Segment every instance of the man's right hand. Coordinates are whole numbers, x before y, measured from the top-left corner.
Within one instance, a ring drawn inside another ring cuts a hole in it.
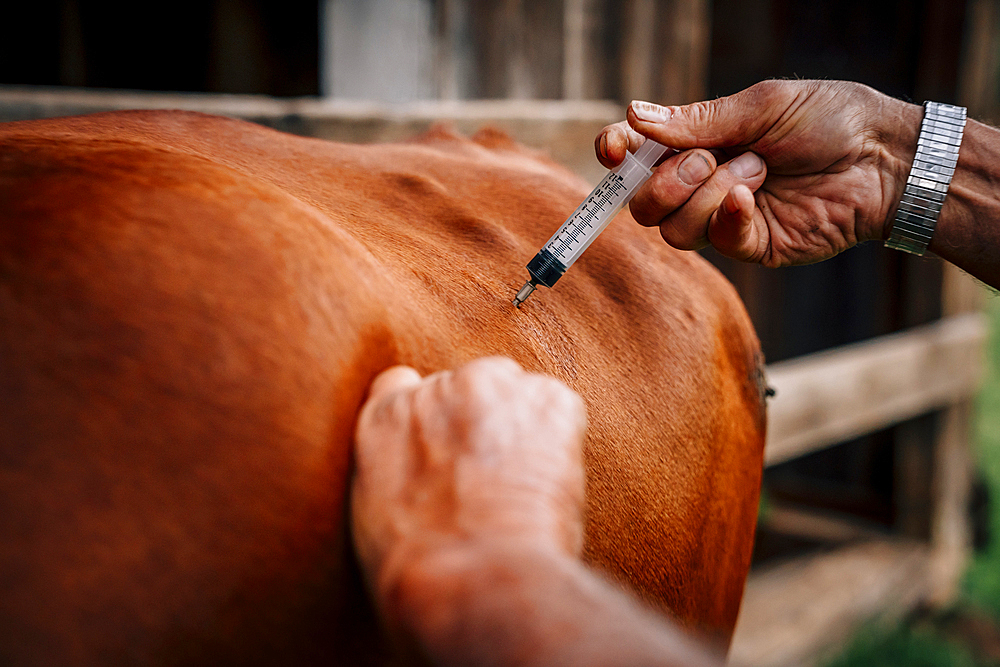
[[[610,169],[622,161],[627,146],[632,151],[647,137],[681,151],[664,162],[631,201],[632,217],[645,226],[659,226],[664,240],[680,249],[695,249],[711,243],[724,255],[773,267],[814,262],[826,259],[860,242],[887,237],[913,158],[922,115],[922,108],[889,97],[858,83],[826,81],[766,81],[732,96],[685,106],[664,107],[642,102],[631,103],[626,122],[606,127],[595,140],[599,160]]]

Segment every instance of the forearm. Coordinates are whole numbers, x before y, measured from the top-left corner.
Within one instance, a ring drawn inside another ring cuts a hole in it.
[[[1000,287],[1000,130],[971,120],[967,124],[959,155],[958,164],[933,237],[929,246],[931,251],[995,288]]]
[[[660,616],[568,556],[525,548],[460,548],[438,551],[410,560],[382,590],[382,607],[394,626],[415,643],[434,664],[499,666],[520,665],[713,665],[722,664]]]

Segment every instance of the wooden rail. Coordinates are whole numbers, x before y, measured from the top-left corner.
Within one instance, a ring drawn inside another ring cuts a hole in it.
[[[930,550],[924,542],[883,540],[857,543],[809,558],[797,559],[758,571],[748,581],[740,617],[729,658],[729,667],[797,667],[814,665],[824,652],[846,640],[859,622],[872,616],[885,623],[904,613],[929,595],[928,571],[931,566]]]
[[[814,510],[778,509],[767,525],[789,534],[812,534],[839,546],[754,570],[749,578],[729,662],[733,667],[809,667],[848,638],[857,625],[874,617],[888,622],[921,602],[945,604],[952,598],[968,552],[967,518],[969,406],[984,371],[983,349],[987,332],[985,317],[976,311],[952,315],[933,324],[768,366],[768,381],[778,392],[769,406],[769,432],[765,458],[767,465],[774,465],[935,410],[943,411],[936,434],[922,434],[936,442],[924,473],[934,478],[930,498],[921,498],[931,513],[930,541],[879,535],[854,522],[832,518]],[[904,460],[914,453],[904,437],[896,456]],[[923,494],[919,483],[908,493]],[[900,479],[901,488],[916,480]]]
[[[982,349],[986,334],[985,318],[981,313],[967,313],[868,341],[771,365],[767,370],[768,383],[777,391],[769,406],[769,430],[765,458],[766,465],[772,465],[880,429],[972,396],[979,385],[983,368]]]

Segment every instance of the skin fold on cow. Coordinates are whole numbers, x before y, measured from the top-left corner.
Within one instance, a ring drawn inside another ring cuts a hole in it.
[[[581,395],[587,408],[583,559],[697,636],[724,649],[731,637],[750,560],[762,465],[764,414],[758,341],[734,289],[700,257],[665,246],[657,233],[619,218],[557,285],[515,311],[509,299],[524,279],[524,263],[590,189],[579,178],[494,131],[469,139],[438,129],[413,142],[369,148],[295,137],[240,121],[183,112],[125,112],[1,125],[0,135],[0,664],[388,664],[400,661],[379,623],[353,553],[348,506],[354,425],[372,379],[387,367],[404,363],[425,375],[490,355],[509,356],[527,370],[557,378]]]

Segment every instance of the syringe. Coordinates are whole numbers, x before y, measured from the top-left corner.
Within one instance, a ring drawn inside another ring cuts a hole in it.
[[[607,175],[539,251],[527,265],[530,278],[517,293],[512,303],[518,308],[540,284],[550,288],[580,256],[628,202],[639,188],[652,174],[652,168],[669,148],[647,138],[634,154],[626,152],[625,160]]]

